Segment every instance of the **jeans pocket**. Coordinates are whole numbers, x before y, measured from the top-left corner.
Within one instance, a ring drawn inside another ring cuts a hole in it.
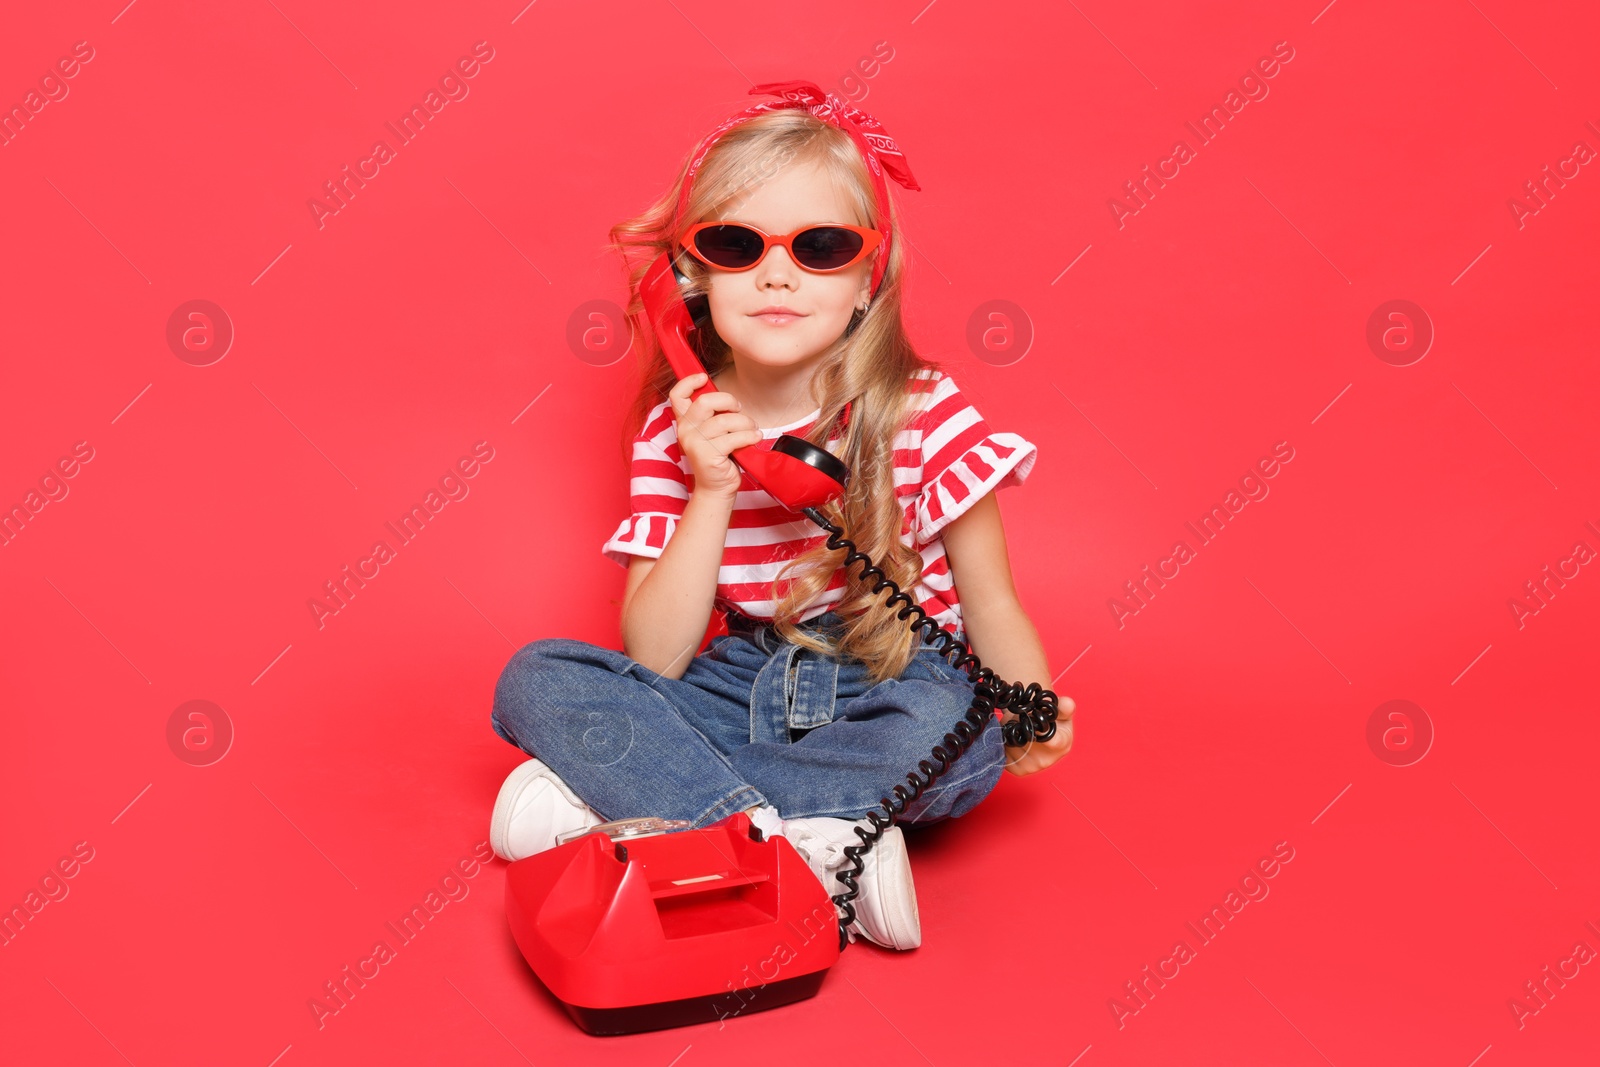
[[[957,667],[951,662],[951,658],[941,654],[937,648],[926,647],[918,652],[917,660],[925,665],[933,679],[937,681],[954,683],[958,682],[969,686],[973,684],[965,669]]]
[[[935,649],[924,647],[919,649],[902,675],[902,679],[916,679],[942,683],[952,680],[952,670]]]

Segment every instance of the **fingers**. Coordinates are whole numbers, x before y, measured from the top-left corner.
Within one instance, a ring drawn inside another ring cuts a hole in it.
[[[716,456],[727,456],[742,448],[758,444],[764,439],[758,429],[729,428],[718,429],[724,416],[719,416],[706,423],[692,427],[689,432],[696,438],[709,446],[710,454]]]
[[[679,411],[689,403],[689,394],[694,390],[709,380],[709,375],[701,372],[680,379],[669,389],[668,396],[672,403],[675,413]]]
[[[745,431],[739,430],[716,436],[708,436],[711,444],[720,455],[727,455],[742,448],[760,443],[763,439],[759,431]]]
[[[742,404],[731,394],[720,391],[713,391],[691,399],[690,394],[710,381],[709,373],[701,372],[679,380],[669,391],[668,396],[676,418],[682,418],[691,411],[696,422],[703,422],[712,412],[740,410]]]
[[[739,436],[742,440],[733,447],[761,441],[761,434],[753,419],[739,412],[723,412],[709,417],[698,423],[698,428],[703,435],[709,439],[717,439],[724,435]],[[743,439],[753,435],[753,440]]]
[[[709,376],[702,372],[678,380],[671,388],[668,393],[669,403],[676,419],[682,419],[691,402],[689,394],[708,380]]]
[[[1031,739],[1023,746],[1005,746],[1006,760],[1003,768],[1014,775],[1025,776],[1048,768],[1070,752],[1074,738],[1069,699],[1067,703],[1069,710],[1062,714],[1059,708],[1054,732],[1048,740]]]
[[[688,433],[711,444],[719,455],[726,455],[737,449],[759,443],[764,439],[754,420],[741,412],[742,405],[737,398],[726,392],[712,391],[692,399],[690,394],[709,380],[709,375],[703,372],[686,377],[674,384],[668,395],[680,428],[680,440]]]

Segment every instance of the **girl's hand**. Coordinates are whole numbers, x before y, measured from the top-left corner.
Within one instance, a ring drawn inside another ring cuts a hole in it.
[[[679,380],[667,394],[675,416],[678,441],[694,476],[695,492],[731,498],[738,492],[743,472],[727,455],[734,450],[764,440],[754,420],[740,412],[740,402],[728,392],[713,391],[691,400],[689,393],[711,379],[707,373],[701,372]]]
[[[1004,770],[1019,776],[1025,776],[1047,768],[1070,750],[1073,738],[1072,719],[1075,703],[1070,697],[1059,695],[1058,700],[1055,734],[1047,741],[1033,741],[1021,747],[1006,746],[1007,761]],[[1018,716],[1008,711],[1002,717],[1002,722],[1014,720]]]

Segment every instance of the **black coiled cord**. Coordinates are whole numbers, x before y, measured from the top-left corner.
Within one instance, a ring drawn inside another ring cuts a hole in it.
[[[1023,746],[1031,740],[1047,741],[1055,735],[1058,698],[1054,692],[1035,683],[1024,686],[1000,680],[972,654],[970,648],[934,620],[844,535],[843,528],[829,521],[817,508],[807,507],[801,512],[828,532],[827,548],[846,551],[845,568],[858,561],[866,564],[860,575],[861,582],[874,581],[873,594],[889,588],[894,591],[883,606],[902,605],[896,615],[902,620],[915,616],[910,628],[929,641],[938,643],[939,655],[947,657],[952,647],[960,651],[952,665],[965,671],[975,685],[973,702],[958,722],[931,751],[932,761],[924,759],[906,776],[911,788],[899,784],[879,802],[888,818],[873,810],[864,817],[873,826],[870,833],[858,825],[854,829],[862,843],[845,847],[844,854],[854,865],[836,875],[847,891],[830,898],[844,912],[839,921],[840,950],[848,944],[847,928],[856,920],[853,900],[859,892],[855,879],[864,869],[863,858],[897,821],[899,815],[960,758],[993,720],[995,710],[1015,712],[1016,718],[1001,725],[1005,746]]]

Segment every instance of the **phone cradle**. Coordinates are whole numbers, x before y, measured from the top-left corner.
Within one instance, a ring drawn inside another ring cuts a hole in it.
[[[715,1021],[812,997],[840,953],[836,905],[815,875],[785,837],[765,838],[742,811],[700,830],[639,826],[644,820],[623,820],[639,832],[626,836],[595,827],[576,838],[508,865],[505,904],[510,929],[529,966],[579,1027],[591,1034],[612,1035]]]

